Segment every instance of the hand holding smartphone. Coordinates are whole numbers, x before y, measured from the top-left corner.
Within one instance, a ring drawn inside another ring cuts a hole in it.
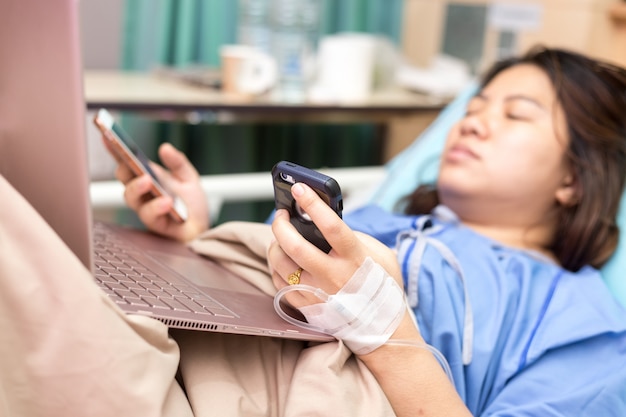
[[[170,196],[174,202],[173,207],[169,214],[171,218],[180,223],[184,222],[187,218],[187,209],[183,201],[166,188],[149,165],[149,159],[114,119],[112,115],[105,109],[100,109],[94,118],[94,123],[102,133],[107,148],[113,153],[117,160],[124,164],[137,176],[148,174],[152,179],[151,194],[155,197],[166,195]]]
[[[343,206],[343,201],[340,186],[333,178],[311,169],[286,161],[281,161],[272,168],[275,203],[277,209],[286,209],[290,215],[290,221],[302,236],[327,254],[331,247],[311,219],[294,200],[291,194],[291,186],[297,182],[304,183],[313,189],[335,212],[341,219]]]

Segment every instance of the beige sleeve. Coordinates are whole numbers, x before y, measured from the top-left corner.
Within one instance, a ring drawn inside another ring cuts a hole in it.
[[[101,416],[192,416],[190,406],[175,378],[179,360],[179,347],[168,335],[167,328],[159,322],[148,318],[126,316],[97,288],[90,273],[28,203],[0,176],[0,297],[0,415],[37,417]]]

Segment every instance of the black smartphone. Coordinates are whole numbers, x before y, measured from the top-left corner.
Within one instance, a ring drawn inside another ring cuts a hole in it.
[[[323,251],[329,253],[331,247],[311,219],[294,200],[291,194],[291,186],[297,182],[304,183],[313,189],[335,212],[341,219],[343,207],[343,200],[340,187],[335,179],[312,169],[304,167],[288,161],[281,161],[274,166],[272,170],[275,203],[276,209],[286,209],[290,214],[290,221],[303,237]]]
[[[149,159],[114,119],[112,115],[105,109],[100,109],[96,114],[94,118],[94,123],[99,129],[103,135],[103,139],[109,151],[115,154],[117,160],[127,165],[133,173],[137,176],[148,173],[152,179],[151,194],[154,196],[169,195],[174,202],[173,207],[169,214],[176,221],[181,223],[185,221],[187,217],[187,210],[185,205],[180,198],[176,196],[164,186],[149,165]]]

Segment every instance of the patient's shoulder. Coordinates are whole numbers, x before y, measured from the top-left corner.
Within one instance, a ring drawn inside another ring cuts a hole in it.
[[[345,214],[344,221],[354,230],[365,233],[374,237],[389,247],[393,247],[396,243],[396,238],[399,232],[412,228],[416,220],[416,216],[411,216],[390,212],[376,205],[367,205]]]

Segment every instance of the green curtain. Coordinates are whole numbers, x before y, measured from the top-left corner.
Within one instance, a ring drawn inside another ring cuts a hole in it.
[[[238,13],[238,0],[125,0],[122,69],[137,70],[148,70],[159,64],[165,65],[182,66],[190,64],[205,64],[218,67],[219,63],[218,51],[221,44],[235,42]],[[319,31],[320,35],[349,31],[383,34],[398,43],[400,38],[402,14],[404,0],[318,0],[320,4],[320,20]]]
[[[312,124],[279,124],[261,123],[224,125],[204,123],[196,125],[154,121],[136,114],[128,113],[121,119],[124,126],[151,158],[156,158],[156,150],[161,141],[171,142],[185,152],[203,175],[242,172],[269,171],[276,161],[284,159],[312,167],[338,167],[371,165],[381,163],[380,127],[373,124],[348,125]],[[219,66],[219,46],[236,42],[238,4],[237,0],[126,0],[124,21],[122,70],[150,71],[157,66],[183,67],[193,65]],[[319,35],[348,31],[382,34],[396,42],[400,40],[403,0],[320,0],[320,13]],[[273,206],[271,202],[231,204],[223,209],[219,222],[235,219],[264,220]]]

